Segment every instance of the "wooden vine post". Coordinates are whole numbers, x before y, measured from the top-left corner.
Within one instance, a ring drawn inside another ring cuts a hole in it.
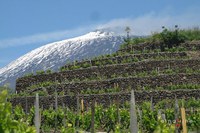
[[[83,116],[84,114],[84,101],[85,100],[81,99],[81,112]]]
[[[185,108],[184,107],[183,101],[182,101],[181,114],[182,121],[183,133],[187,133],[187,129],[186,120]]]

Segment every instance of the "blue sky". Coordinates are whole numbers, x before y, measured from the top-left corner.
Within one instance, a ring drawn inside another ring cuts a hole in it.
[[[200,25],[200,0],[0,0],[0,68],[5,66],[12,61],[32,50],[48,43],[73,37],[81,35],[93,30],[101,28],[108,28],[118,33],[124,33],[123,28],[126,26],[130,26],[134,35],[144,35],[151,34],[152,31],[159,31],[161,26],[165,25],[172,28],[176,23],[182,28],[187,28]]]

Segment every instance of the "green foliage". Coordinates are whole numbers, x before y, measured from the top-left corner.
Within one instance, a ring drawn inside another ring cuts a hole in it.
[[[25,77],[30,77],[34,75],[33,73],[28,73],[23,76]]]
[[[195,27],[191,29],[183,29],[179,31],[180,33],[181,34],[187,38],[185,39],[191,41],[196,40],[200,40],[200,31],[199,27]]]
[[[194,99],[196,98],[192,98],[186,102],[185,105],[186,108],[192,108],[190,107],[195,108],[200,108],[200,100]]]
[[[175,125],[173,124],[174,125],[169,124],[165,121],[162,120],[160,115],[159,114],[157,122],[157,126],[155,128],[154,133],[171,133],[175,132]]]
[[[184,89],[199,89],[200,87],[200,85],[198,84],[181,84],[177,85],[174,85],[166,86],[165,89],[170,90]]]
[[[44,81],[46,82],[41,82],[37,84],[33,85],[29,87],[26,88],[28,89],[33,89],[41,87],[47,87],[53,85],[58,84],[58,82],[48,81]]]
[[[143,130],[147,132],[153,132],[155,130],[157,123],[157,117],[156,119],[157,114],[156,112],[151,110],[151,106],[150,103],[145,102],[144,104],[143,102],[141,109],[142,107],[142,122],[141,120]]]
[[[53,71],[49,69],[47,70],[46,71],[47,74],[51,74],[52,72]]]
[[[44,70],[40,70],[36,71],[37,76],[38,75],[41,75],[47,73],[45,74],[51,74],[52,72],[53,71],[49,69],[47,70],[46,71],[46,72]],[[30,72],[32,73],[27,73],[22,77],[29,77],[34,76],[34,73]],[[63,68],[62,67],[62,69],[63,69]]]
[[[165,28],[164,29],[161,33],[156,34],[151,37],[156,38],[161,42],[159,43],[163,43],[164,47],[168,47],[170,49],[179,45],[179,44],[188,40],[189,41],[196,40],[200,40],[200,31],[198,27],[197,28],[189,29],[184,29],[180,30],[177,28],[174,30],[169,30]],[[179,49],[182,50],[184,50],[184,48]]]
[[[63,66],[61,67],[60,68],[61,73],[62,72],[66,70],[67,69]]]
[[[91,64],[86,62],[87,63],[82,64],[82,66],[80,67],[85,68],[91,67]]]
[[[82,67],[78,65],[73,65],[70,70],[80,69]]]
[[[200,113],[198,112],[195,113],[192,113],[186,116],[187,118],[188,123],[186,124],[189,126],[189,130],[193,130],[191,131],[200,129]]]
[[[39,70],[35,72],[37,73],[35,74],[40,75],[45,74],[45,71],[43,70]]]
[[[22,112],[17,112],[20,110],[18,109],[15,110],[17,111],[14,116],[11,111],[12,109],[11,103],[7,102],[7,91],[3,90],[5,91],[0,92],[0,132],[3,133],[35,133],[36,131],[34,127],[32,127],[28,126],[28,125],[23,118],[23,114],[19,114]]]
[[[137,37],[129,40],[125,39],[124,38],[125,43],[121,45],[120,44],[120,49],[126,48],[127,46],[136,45],[137,44],[146,42],[148,39],[147,37]]]
[[[132,45],[136,45],[141,43],[154,44],[152,47],[153,51],[156,47],[156,45],[159,46],[161,51],[166,51],[168,49],[167,51],[171,52],[173,52],[178,49],[173,49],[171,48],[177,47],[182,43],[186,41],[199,40],[200,40],[200,31],[199,27],[196,27],[192,29],[180,29],[179,30],[178,25],[176,25],[175,28],[170,30],[166,28],[163,25],[163,31],[159,33],[153,33],[151,36],[138,38],[130,39],[130,41],[125,40],[125,43],[121,45],[120,49],[131,49],[131,51],[134,50],[130,48],[132,48]],[[180,46],[179,51],[185,51],[185,48],[181,47]]]
[[[5,89],[9,94],[13,93],[13,91],[9,86],[9,84],[4,84],[6,85],[0,86],[0,92],[4,91]]]
[[[141,110],[140,116],[138,113],[138,122],[140,126],[140,131],[147,133],[152,133],[150,132],[158,133],[162,132],[170,133],[174,131],[175,124],[173,124],[174,118],[174,99],[164,100],[159,102],[154,105],[154,110],[152,110],[152,106],[150,102],[145,102],[138,104],[137,109]],[[41,127],[42,131],[51,132],[55,127],[63,133],[70,133],[75,131],[75,128],[77,131],[77,121],[79,121],[79,130],[90,131],[91,121],[91,108],[87,107],[84,112],[79,112],[71,110],[67,108],[59,107],[57,111],[52,108],[43,110],[41,110],[41,114],[42,120]],[[106,108],[101,105],[95,105],[95,127],[96,131],[101,131],[126,133],[129,132],[130,124],[130,105],[128,101],[122,105],[124,106],[119,106],[119,118],[117,112],[117,104],[112,104]],[[9,119],[14,119],[18,123],[25,123],[28,125],[33,125],[34,111],[34,107],[30,111],[26,116],[21,106],[17,106],[14,110],[14,114],[10,115]],[[194,111],[190,113],[186,112],[187,116],[187,125],[190,130],[195,130],[199,128],[200,116],[198,110],[196,110],[197,112]],[[185,105],[189,110],[191,107],[200,108],[200,103],[199,105],[200,100],[190,99],[185,101]],[[160,116],[158,116],[158,110],[161,110],[166,116],[166,121],[161,120]],[[2,111],[0,113],[0,125],[2,121]],[[6,98],[1,96],[0,99],[0,103],[2,103],[2,98]],[[6,109],[11,112],[11,108]],[[172,121],[172,123],[168,123],[168,120]],[[181,105],[180,99],[178,104]],[[3,100],[4,103],[7,100]]]
[[[161,36],[159,37],[161,42],[163,45],[160,46],[162,47],[166,47],[170,49],[171,48],[176,47],[174,46],[179,46],[180,44],[181,43],[185,41],[186,37],[184,35],[180,34],[179,33],[178,29],[173,30],[175,31],[169,30],[166,28],[164,28],[162,32],[159,34]],[[165,50],[161,48],[161,51],[163,51]]]

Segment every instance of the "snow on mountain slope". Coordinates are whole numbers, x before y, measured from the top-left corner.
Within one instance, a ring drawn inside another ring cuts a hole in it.
[[[5,85],[3,84],[9,83],[11,88],[15,88],[15,81],[17,78],[22,76],[26,73],[35,72],[38,70],[45,70],[50,69],[56,71],[60,67],[64,65],[67,61],[80,60],[86,58],[90,58],[99,55],[111,53],[115,51],[119,48],[119,46],[123,41],[123,37],[121,36],[113,35],[115,34],[110,32],[94,31],[96,32],[91,32],[85,35],[78,37],[61,41],[48,44],[38,48],[28,53],[14,61],[9,64],[3,68],[0,69],[0,85]]]

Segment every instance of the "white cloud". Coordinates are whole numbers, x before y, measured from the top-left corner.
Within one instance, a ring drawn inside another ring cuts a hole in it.
[[[171,28],[172,28],[176,25],[179,25],[180,28],[191,28],[196,26],[200,26],[200,15],[188,12],[188,13],[177,16],[171,16],[162,14],[162,17],[161,15],[157,15],[154,13],[150,13],[146,15],[135,18],[129,18],[119,19],[113,20],[105,24],[99,25],[98,28],[101,29],[108,29],[112,31],[114,31],[119,34],[123,34],[125,27],[128,26],[132,29],[132,32],[130,32],[134,35],[149,35],[153,32],[158,32],[162,30],[161,27],[164,26]]]
[[[13,38],[4,40],[0,40],[0,48],[10,47],[24,45],[29,45],[35,43],[40,43],[49,41],[53,41],[57,40],[64,39],[74,36],[77,36],[84,33],[97,29],[105,29],[111,31],[113,31],[119,34],[125,34],[124,30],[126,26],[128,26],[132,29],[131,34],[134,35],[148,35],[152,33],[150,32],[160,31],[162,26],[171,27],[171,29],[174,25],[178,24],[180,28],[188,28],[192,26],[200,26],[200,16],[198,13],[200,10],[199,8],[190,8],[192,9],[186,11],[185,13],[174,16],[168,15],[168,11],[164,11],[160,13],[156,13],[152,12],[148,14],[139,17],[133,18],[127,18],[115,19],[110,21],[103,24],[88,26],[71,30],[69,30],[39,34],[18,38]]]

